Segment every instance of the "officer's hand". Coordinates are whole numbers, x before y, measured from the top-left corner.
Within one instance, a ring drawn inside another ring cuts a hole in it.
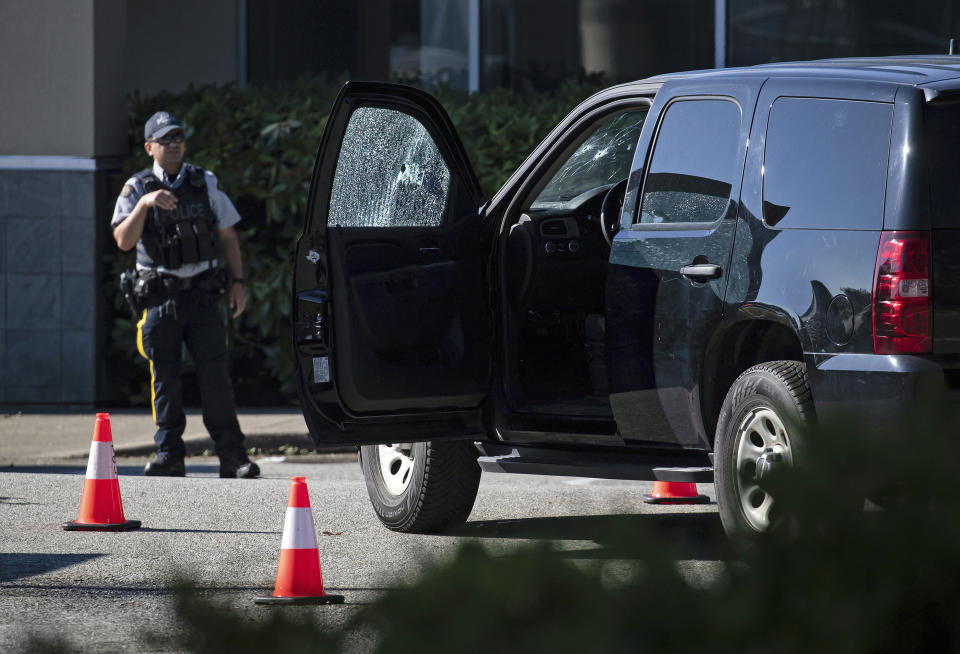
[[[233,312],[232,316],[235,318],[242,314],[245,309],[246,300],[245,287],[242,283],[233,283],[230,288],[229,295],[229,305]]]
[[[147,207],[156,207],[163,210],[172,210],[176,208],[178,201],[176,196],[165,189],[161,189],[144,195],[139,201]]]

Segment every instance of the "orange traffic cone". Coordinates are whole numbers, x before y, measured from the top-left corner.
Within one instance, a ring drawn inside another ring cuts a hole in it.
[[[652,504],[701,504],[710,502],[709,497],[698,494],[695,482],[681,482],[655,481],[652,493],[644,495],[644,502]]]
[[[316,536],[305,477],[293,477],[287,506],[278,567],[273,596],[260,596],[255,598],[256,604],[334,604],[343,602],[344,596],[324,593]]]
[[[141,522],[137,520],[126,520],[124,516],[117,475],[109,417],[109,413],[97,413],[78,518],[61,526],[65,530],[102,531],[125,531],[141,527]]]

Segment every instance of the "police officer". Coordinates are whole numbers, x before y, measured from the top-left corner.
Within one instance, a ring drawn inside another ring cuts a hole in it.
[[[111,224],[117,245],[125,251],[137,246],[136,271],[130,271],[137,290],[135,306],[140,310],[137,339],[139,353],[149,361],[157,458],[146,465],[145,475],[185,476],[183,434],[186,425],[181,388],[181,348],[184,343],[195,363],[201,394],[203,422],[213,440],[220,463],[220,477],[258,477],[260,468],[247,458],[237,417],[228,369],[225,332],[218,308],[219,297],[226,295],[235,318],[245,310],[243,266],[235,225],[241,218],[227,196],[220,189],[215,174],[185,162],[184,130],[175,116],[163,111],[154,114],[144,126],[145,150],[155,163],[127,180],[117,201]],[[218,266],[217,255],[221,247],[227,263],[226,275]]]

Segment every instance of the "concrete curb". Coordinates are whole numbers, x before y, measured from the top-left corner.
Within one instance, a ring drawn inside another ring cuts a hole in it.
[[[80,412],[41,412],[0,414],[0,467],[41,464],[53,461],[84,460],[88,457],[95,418],[95,411]],[[329,454],[343,454],[348,456],[357,449],[349,446],[315,447],[299,410],[283,408],[239,412],[240,426],[246,436],[244,444],[253,456],[276,455],[319,456],[324,460],[330,460]],[[124,410],[111,412],[111,427],[116,457],[151,457],[155,451],[153,436],[155,426],[149,411]],[[214,444],[204,428],[199,410],[187,410],[187,427],[184,437],[188,457],[214,453]]]
[[[305,456],[350,453],[356,452],[356,446],[334,446],[316,449],[310,437],[302,434],[272,434],[264,435],[250,434],[245,437],[244,445],[249,450],[254,448],[269,453],[273,450],[288,448],[302,450],[296,454]],[[118,457],[150,457],[156,452],[156,446],[152,441],[139,443],[114,444],[114,454]],[[190,437],[183,440],[189,456],[200,456],[207,452],[212,456],[215,446],[209,437]],[[86,459],[89,454],[89,447],[82,450],[64,452],[58,455],[65,459]]]

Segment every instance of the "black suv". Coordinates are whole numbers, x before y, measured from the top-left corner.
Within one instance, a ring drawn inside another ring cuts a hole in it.
[[[715,482],[720,515],[728,534],[745,535],[768,528],[773,503],[760,478],[772,466],[796,464],[803,456],[802,425],[838,405],[876,418],[960,387],[960,58],[948,56],[815,61],[667,75],[609,88],[584,101],[552,131],[490,201],[482,205],[476,176],[449,119],[435,99],[411,87],[348,82],[334,105],[319,150],[293,281],[294,339],[303,412],[317,446],[357,443],[371,500],[380,519],[393,530],[432,531],[469,516],[482,470],[666,481]]]

